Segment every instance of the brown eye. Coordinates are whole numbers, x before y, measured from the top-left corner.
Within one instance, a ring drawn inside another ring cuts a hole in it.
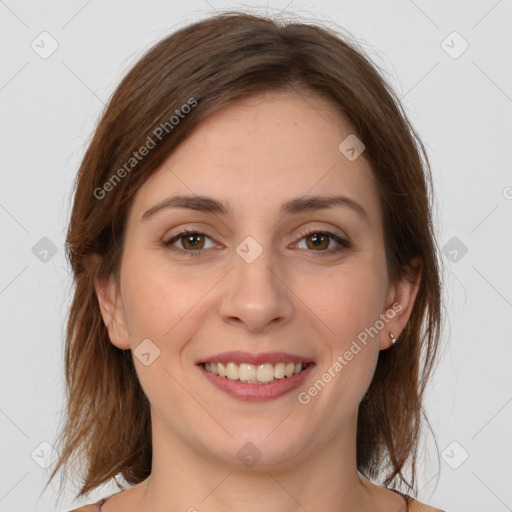
[[[301,241],[306,238],[306,248],[311,252],[318,253],[319,256],[326,256],[334,254],[351,247],[351,243],[347,240],[334,233],[328,231],[314,230],[304,230],[301,234],[302,236]],[[201,256],[205,250],[212,247],[205,247],[206,239],[212,240],[209,236],[204,233],[185,229],[162,244],[175,252],[188,256]],[[332,241],[338,246],[328,249]],[[180,243],[181,247],[174,245]]]
[[[307,244],[308,248],[315,249],[327,249],[329,245],[330,241],[329,236],[323,233],[315,233],[306,236]]]
[[[209,248],[204,246],[206,239],[210,239],[210,237],[203,233],[185,229],[164,243],[165,246],[172,250],[182,254],[186,254],[188,256],[197,256],[201,254],[203,250]],[[182,248],[173,246],[178,242],[181,244]]]
[[[180,235],[179,239],[181,239],[184,249],[202,249],[204,244],[204,236],[199,233],[191,233],[184,235]]]
[[[319,256],[323,256],[332,255],[351,247],[351,243],[347,240],[334,233],[328,231],[314,230],[307,229],[301,232],[302,239],[306,239],[306,245],[307,249],[311,249],[312,252],[317,252]],[[327,249],[333,240],[337,245],[331,249]]]

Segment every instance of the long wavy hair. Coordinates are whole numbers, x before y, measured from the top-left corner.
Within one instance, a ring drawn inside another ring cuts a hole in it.
[[[110,341],[102,318],[94,287],[94,276],[118,280],[127,212],[135,193],[169,156],[202,122],[230,103],[264,91],[288,90],[316,93],[329,100],[350,123],[355,134],[365,145],[364,157],[368,160],[375,176],[383,213],[387,265],[391,282],[407,276],[406,265],[416,256],[422,261],[421,285],[408,322],[393,350],[380,350],[377,367],[365,399],[360,402],[357,429],[357,465],[360,473],[387,486],[406,487],[408,492],[416,493],[416,459],[422,427],[429,426],[422,403],[425,387],[437,361],[442,315],[440,259],[436,243],[432,215],[435,201],[429,161],[423,144],[407,118],[399,98],[357,43],[329,28],[296,21],[282,21],[239,12],[226,12],[180,28],[148,50],[123,78],[104,110],[82,161],[75,181],[74,200],[66,241],[67,256],[73,272],[73,296],[67,322],[65,352],[66,411],[56,444],[59,455],[48,483],[63,466],[68,477],[81,470],[78,498],[119,475],[130,485],[138,484],[150,476],[152,457],[150,406],[137,378],[131,352],[118,349]],[[126,163],[165,122],[157,144],[127,172]],[[170,129],[169,121],[191,97],[197,104]],[[93,254],[100,260],[96,268],[88,263]]]

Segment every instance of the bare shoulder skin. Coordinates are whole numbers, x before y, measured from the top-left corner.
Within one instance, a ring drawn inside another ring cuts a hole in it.
[[[444,512],[443,510],[432,507],[421,503],[415,500],[413,500],[409,505],[409,511],[412,512]]]
[[[68,512],[97,512],[97,506],[92,504],[90,505],[82,506],[82,507],[74,509]]]

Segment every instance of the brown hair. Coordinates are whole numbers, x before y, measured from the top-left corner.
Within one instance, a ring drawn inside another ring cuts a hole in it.
[[[423,414],[422,397],[436,360],[442,317],[440,263],[434,239],[430,167],[423,144],[410,124],[397,96],[363,52],[331,29],[300,22],[283,22],[237,12],[229,12],[183,27],[151,48],[131,69],[118,86],[105,109],[79,169],[67,239],[67,253],[74,275],[74,295],[68,318],[65,348],[65,371],[67,398],[65,423],[58,440],[62,449],[49,481],[61,467],[84,459],[87,471],[77,498],[120,475],[132,486],[146,479],[151,471],[152,452],[149,402],[138,381],[130,350],[120,351],[109,340],[93,285],[95,271],[101,280],[113,276],[118,280],[127,211],[137,190],[160,165],[204,120],[235,100],[269,90],[312,91],[331,101],[350,122],[354,133],[365,145],[364,156],[372,166],[382,204],[387,262],[391,281],[406,276],[406,265],[417,255],[422,263],[421,283],[409,321],[393,349],[380,351],[376,372],[364,400],[360,403],[357,436],[357,466],[362,475],[374,479],[382,476],[384,484],[405,485],[415,492],[415,464]],[[155,139],[155,128],[166,125],[167,129],[154,148],[127,171],[126,163],[150,138]],[[192,98],[196,105],[171,128],[169,121]],[[93,254],[100,255],[100,264],[94,269],[87,262]],[[408,462],[411,466],[410,481],[403,473]]]

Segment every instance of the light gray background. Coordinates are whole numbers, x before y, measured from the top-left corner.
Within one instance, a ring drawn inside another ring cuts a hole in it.
[[[449,243],[446,253],[445,298],[448,313],[443,342],[443,357],[428,392],[427,411],[438,440],[426,437],[420,471],[420,499],[453,512],[512,511],[510,426],[512,418],[511,348],[510,323],[512,308],[511,254],[512,173],[511,169],[512,103],[512,4],[511,0],[452,1],[398,0],[391,2],[367,1],[285,1],[271,1],[267,12],[275,14],[282,9],[328,24],[339,24],[358,38],[376,63],[386,69],[426,147],[432,164],[437,194],[440,247]],[[70,482],[65,500],[55,507],[56,482],[40,495],[50,471],[44,469],[52,459],[52,448],[64,400],[62,347],[65,318],[70,298],[70,277],[64,254],[65,230],[69,212],[72,181],[101,110],[124,73],[147,48],[180,26],[220,10],[242,8],[244,4],[215,1],[110,1],[90,0],[30,1],[0,0],[0,81],[1,151],[0,224],[1,228],[0,315],[2,330],[0,413],[0,511],[56,511],[91,502],[118,490],[115,486],[105,486],[81,502],[72,502],[74,487]],[[262,2],[244,9],[263,14],[268,3]],[[39,55],[51,48],[52,38],[59,46],[47,59]],[[39,242],[45,236],[56,246],[57,254],[47,253],[48,241]],[[470,47],[459,55],[466,40]]]

